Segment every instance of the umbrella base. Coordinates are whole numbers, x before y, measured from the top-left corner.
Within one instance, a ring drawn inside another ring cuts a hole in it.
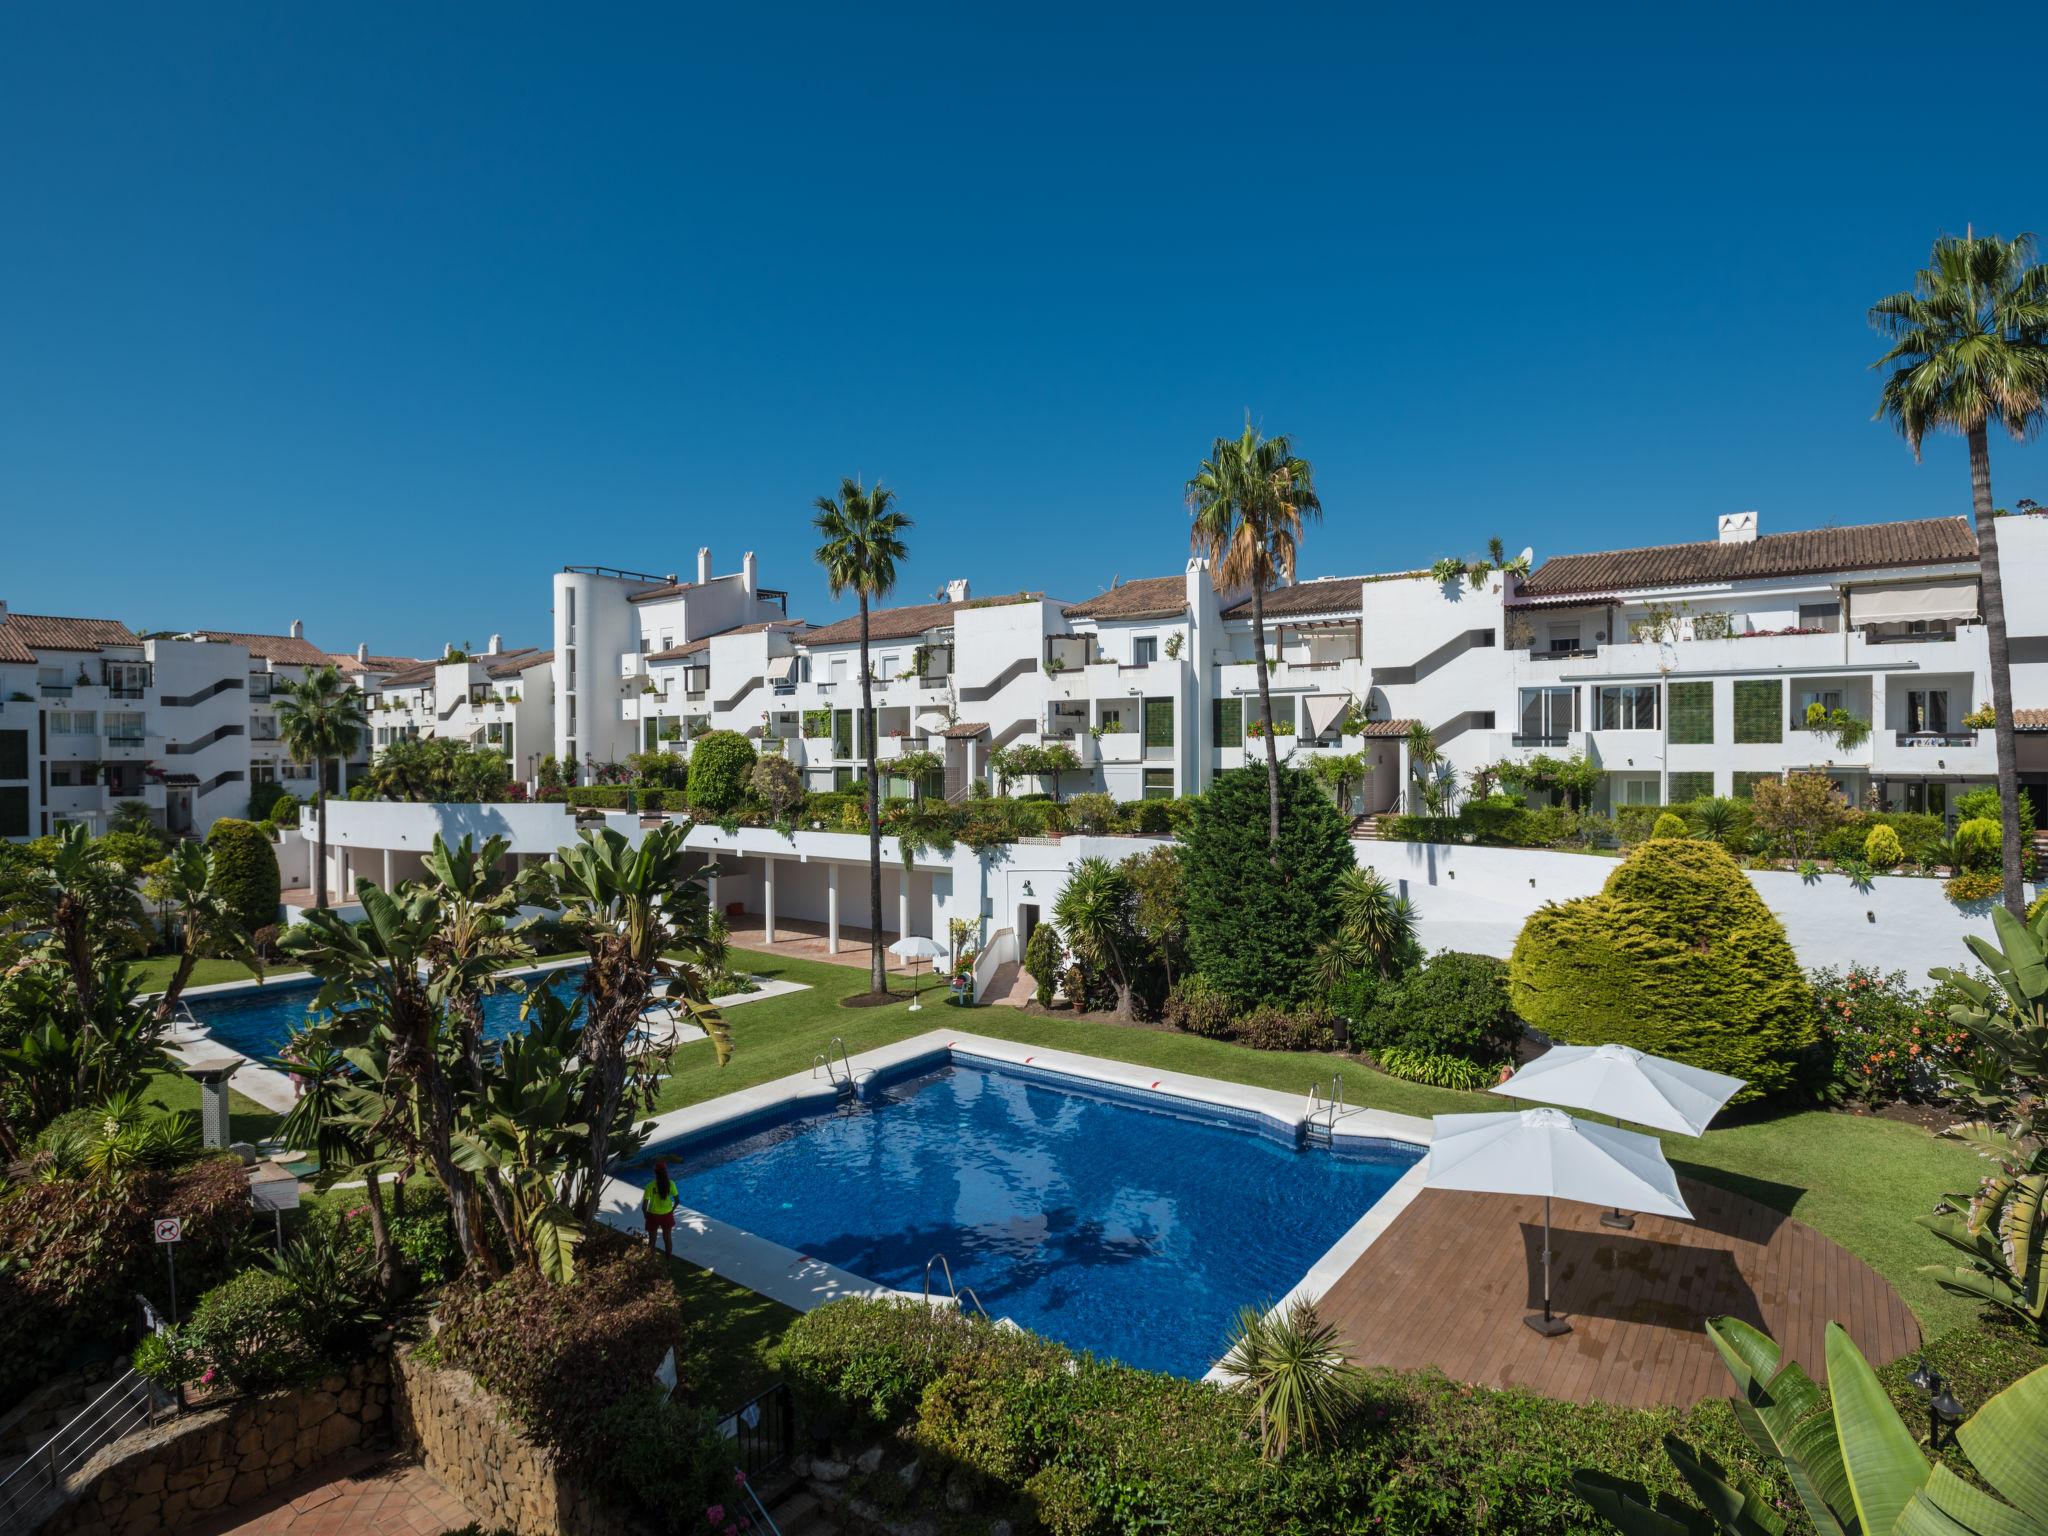
[[[1528,1315],[1523,1319],[1524,1325],[1546,1337],[1555,1337],[1571,1331],[1571,1325],[1562,1318],[1541,1314]]]
[[[1600,1224],[1604,1227],[1620,1230],[1633,1230],[1635,1226],[1634,1217],[1626,1212],[1616,1211],[1603,1211],[1599,1218]]]

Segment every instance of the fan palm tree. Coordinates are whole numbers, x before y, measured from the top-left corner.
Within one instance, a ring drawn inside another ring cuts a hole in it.
[[[2023,916],[2017,770],[2008,645],[1988,452],[1989,428],[1995,423],[2021,441],[2039,427],[2048,404],[2048,269],[2034,263],[2035,239],[2026,233],[2012,240],[1967,235],[1938,238],[1912,289],[1882,298],[1870,309],[1870,321],[1892,344],[1873,367],[1888,370],[1877,418],[1892,421],[1918,457],[1926,434],[1946,430],[1963,434],[1968,445],[1990,669],[2004,850],[2003,899],[2012,915]]]
[[[1321,949],[1324,980],[1333,983],[1347,973],[1368,968],[1383,978],[1394,975],[1414,960],[1417,950],[1415,909],[1407,897],[1401,896],[1374,870],[1363,868],[1344,871],[1339,877],[1333,895],[1338,927]]]
[[[216,880],[214,852],[196,840],[179,843],[163,861],[149,869],[143,890],[177,934],[178,963],[155,1003],[154,1017],[158,1025],[168,1024],[198,960],[206,956],[240,961],[261,980],[264,974],[260,958],[234,904]]]
[[[879,997],[887,991],[881,923],[880,807],[869,645],[869,603],[894,589],[897,562],[908,557],[903,535],[913,524],[894,508],[896,494],[879,483],[869,491],[856,478],[845,478],[837,497],[817,497],[814,527],[823,539],[814,556],[826,572],[829,590],[835,599],[851,589],[857,596],[859,610],[862,737],[866,772],[870,879],[871,993]]]
[[[336,666],[331,665],[309,670],[300,682],[288,686],[278,700],[279,738],[295,762],[315,764],[318,794],[315,878],[315,906],[327,907],[327,766],[330,761],[345,761],[360,745],[366,724],[362,691],[353,684],[345,682]]]
[[[1132,985],[1124,953],[1134,935],[1134,892],[1128,877],[1119,867],[1098,856],[1080,860],[1054,904],[1053,915],[1057,924],[1077,952],[1109,973],[1117,996],[1117,1016],[1128,1019],[1132,1016]]]
[[[1288,436],[1264,440],[1248,422],[1239,438],[1216,438],[1210,454],[1187,484],[1184,492],[1192,516],[1191,547],[1209,556],[1216,591],[1248,585],[1252,594],[1254,651],[1269,791],[1269,848],[1278,857],[1280,802],[1277,747],[1271,726],[1272,714],[1263,630],[1264,593],[1281,581],[1293,581],[1304,521],[1321,516],[1309,463],[1295,455]]]

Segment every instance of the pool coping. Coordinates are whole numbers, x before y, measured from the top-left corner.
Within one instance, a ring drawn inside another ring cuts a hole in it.
[[[200,1032],[186,1034],[165,1043],[166,1053],[187,1066],[200,1060],[190,1053],[201,1045],[239,1059],[241,1065],[229,1070],[233,1090],[279,1116],[289,1113],[299,1098],[288,1075],[218,1039],[202,1018]],[[265,988],[319,981],[313,973],[300,971],[267,975],[262,981],[236,981],[184,988],[180,1000],[228,997],[239,994],[259,995]],[[725,995],[710,1001],[722,1010],[812,989],[812,984],[746,975],[756,982],[755,991]],[[507,969],[496,974],[515,977],[537,976],[589,964],[586,957],[573,957]]]
[[[934,1030],[848,1057],[847,1065],[856,1080],[946,1065],[959,1054],[1006,1066],[1038,1069],[1143,1095],[1167,1097],[1257,1116],[1298,1137],[1305,1131],[1307,1099],[1278,1091],[954,1030]],[[677,1206],[674,1256],[802,1313],[846,1297],[926,1299],[921,1292],[899,1291],[685,1206]],[[809,1106],[827,1110],[837,1102],[838,1089],[814,1067],[653,1117],[648,1146],[714,1135]],[[1359,1259],[1421,1192],[1427,1175],[1426,1158],[1404,1173],[1310,1268],[1273,1310],[1300,1300],[1316,1301]],[[1394,1141],[1427,1149],[1433,1132],[1430,1119],[1355,1106],[1338,1112],[1333,1136],[1350,1141]],[[640,1186],[612,1176],[600,1196],[599,1219],[624,1231],[641,1234]],[[1226,1380],[1218,1365],[1204,1379]],[[933,1300],[951,1305],[951,1293]]]

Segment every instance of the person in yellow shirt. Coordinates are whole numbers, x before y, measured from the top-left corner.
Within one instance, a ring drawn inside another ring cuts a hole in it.
[[[652,1247],[658,1236],[665,1252],[673,1258],[673,1233],[676,1208],[679,1202],[679,1194],[668,1173],[666,1162],[658,1159],[653,1165],[652,1178],[644,1189],[641,1201],[647,1236]]]

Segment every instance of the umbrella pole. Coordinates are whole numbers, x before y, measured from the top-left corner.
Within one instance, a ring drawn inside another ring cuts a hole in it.
[[[1603,1227],[1619,1230],[1633,1230],[1635,1225],[1633,1216],[1623,1211],[1617,1206],[1613,1210],[1603,1212],[1599,1219]],[[1616,1128],[1620,1128],[1619,1116],[1610,1116]]]
[[[1544,1200],[1544,1235],[1541,1259],[1543,1271],[1543,1312],[1541,1316],[1529,1316],[1524,1319],[1526,1326],[1546,1337],[1555,1337],[1570,1331],[1570,1325],[1562,1319],[1553,1316],[1550,1283],[1551,1247],[1551,1196],[1545,1195]]]

